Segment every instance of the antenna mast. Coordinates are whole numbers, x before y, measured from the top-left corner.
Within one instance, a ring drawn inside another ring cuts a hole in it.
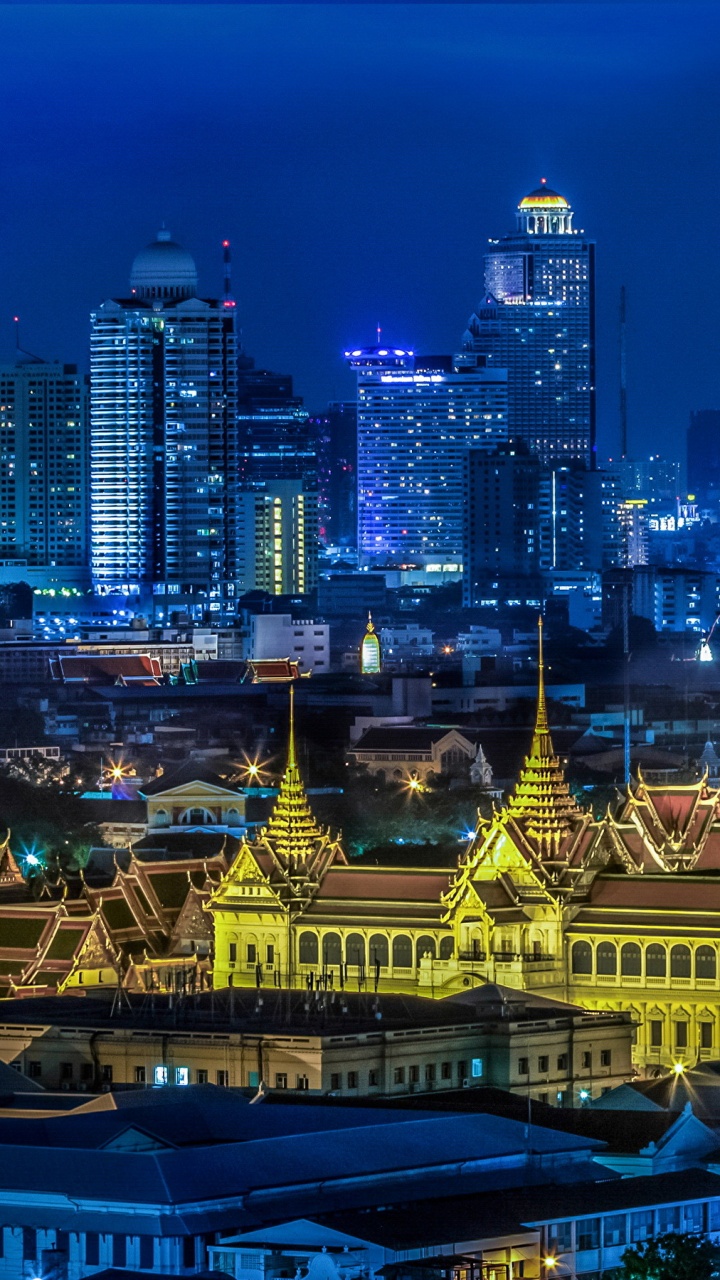
[[[626,458],[628,454],[627,390],[626,381],[626,289],[623,284],[620,293],[620,309],[619,313],[620,329],[620,397],[619,401],[621,436],[621,457]]]
[[[224,278],[223,291],[223,307],[230,309],[236,307],[236,303],[233,297],[231,279],[231,254],[230,241],[226,239],[222,241],[223,255],[223,274]]]

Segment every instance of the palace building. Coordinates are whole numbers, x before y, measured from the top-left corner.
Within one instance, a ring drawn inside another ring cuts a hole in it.
[[[508,803],[488,820],[480,818],[456,869],[354,865],[345,857],[340,839],[318,825],[310,809],[297,766],[292,718],[287,768],[272,818],[255,840],[243,838],[236,859],[208,899],[205,909],[212,913],[215,939],[214,985],[314,986],[414,993],[442,998],[489,980],[600,1010],[631,1012],[638,1024],[635,1064],[644,1071],[720,1056],[720,974],[720,792],[708,785],[707,772],[693,784],[651,786],[640,776],[616,811],[597,819],[574,799],[552,740],[546,708],[541,628],[537,714],[529,753]],[[540,1084],[529,1061],[528,1087]]]

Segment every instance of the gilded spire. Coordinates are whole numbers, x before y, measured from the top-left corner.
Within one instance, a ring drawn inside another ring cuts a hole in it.
[[[536,720],[530,749],[508,807],[508,812],[519,824],[527,835],[538,840],[545,846],[556,845],[569,832],[580,816],[579,807],[570,792],[559,758],[555,753],[548,724],[544,677],[543,622],[538,618],[538,686]]]
[[[280,862],[286,866],[300,867],[314,854],[317,841],[322,839],[323,833],[312,814],[297,764],[296,753],[294,714],[294,687],[290,684],[288,753],[286,767],[274,808],[263,834]]]

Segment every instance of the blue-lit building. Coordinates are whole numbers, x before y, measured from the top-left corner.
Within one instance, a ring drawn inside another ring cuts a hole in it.
[[[88,494],[88,400],[86,380],[73,365],[46,362],[18,349],[14,363],[0,364],[0,558],[22,563],[24,567],[86,569],[88,548],[87,498]]]
[[[595,370],[595,243],[573,228],[573,212],[566,198],[542,184],[518,204],[516,232],[492,243],[485,259],[485,294],[478,310],[471,318],[463,340],[464,349],[485,355],[489,366],[508,370],[508,424],[510,437],[523,439],[546,465],[579,461],[594,466],[596,417]]]
[[[374,346],[347,351],[345,356],[358,377],[357,424],[358,475],[358,542],[360,558],[365,562],[462,563],[463,537],[463,459],[468,448],[491,450],[507,438],[507,376],[503,369],[487,366],[483,357],[468,353],[457,356],[418,356],[405,349]]]
[[[176,608],[196,619],[230,613],[234,602],[237,567],[237,360],[234,304],[230,298],[202,299],[197,296],[197,275],[193,257],[161,231],[156,241],[137,255],[131,271],[130,296],[106,301],[92,314],[90,407],[91,429],[91,570],[95,593],[153,600],[159,621]]]

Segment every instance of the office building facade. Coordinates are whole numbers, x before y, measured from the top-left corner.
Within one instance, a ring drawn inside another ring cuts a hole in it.
[[[92,316],[91,349],[91,484],[92,578],[96,594],[154,595],[157,615],[165,614],[174,602],[192,617],[221,616],[233,607],[237,570],[237,359],[234,304],[231,299],[208,300],[197,297],[197,276],[193,258],[161,230],[157,240],[136,257],[131,273],[131,297],[105,301]]]
[[[317,530],[318,520],[317,493],[307,491],[301,478],[259,482],[244,487],[238,496],[238,590],[240,594],[258,590],[274,595],[300,595],[310,593],[317,584],[318,550]]]
[[[357,438],[358,444],[358,542],[361,561],[412,562],[423,564],[438,560],[461,563],[463,546],[463,459],[467,448],[481,448],[491,452],[507,437],[507,381],[504,369],[485,367],[485,359],[473,355],[416,357],[412,351],[371,346],[345,353],[358,378]]]
[[[466,350],[484,354],[490,367],[508,369],[508,427],[510,438],[522,438],[546,465],[579,461],[592,468],[595,460],[595,244],[573,228],[573,212],[567,200],[544,184],[519,202],[516,232],[492,243],[485,259],[485,295],[462,340]]]
[[[47,363],[18,351],[15,363],[0,365],[0,559],[21,560],[28,566],[84,567],[87,563],[88,543],[87,509],[89,458],[87,384],[74,365]]]
[[[526,579],[528,588],[534,576],[534,590],[539,591],[540,543],[539,510],[541,471],[539,460],[521,443],[509,442],[490,456],[484,450],[468,449],[465,459],[465,532],[463,558],[463,603],[467,607],[478,605],[495,593],[498,578]]]

